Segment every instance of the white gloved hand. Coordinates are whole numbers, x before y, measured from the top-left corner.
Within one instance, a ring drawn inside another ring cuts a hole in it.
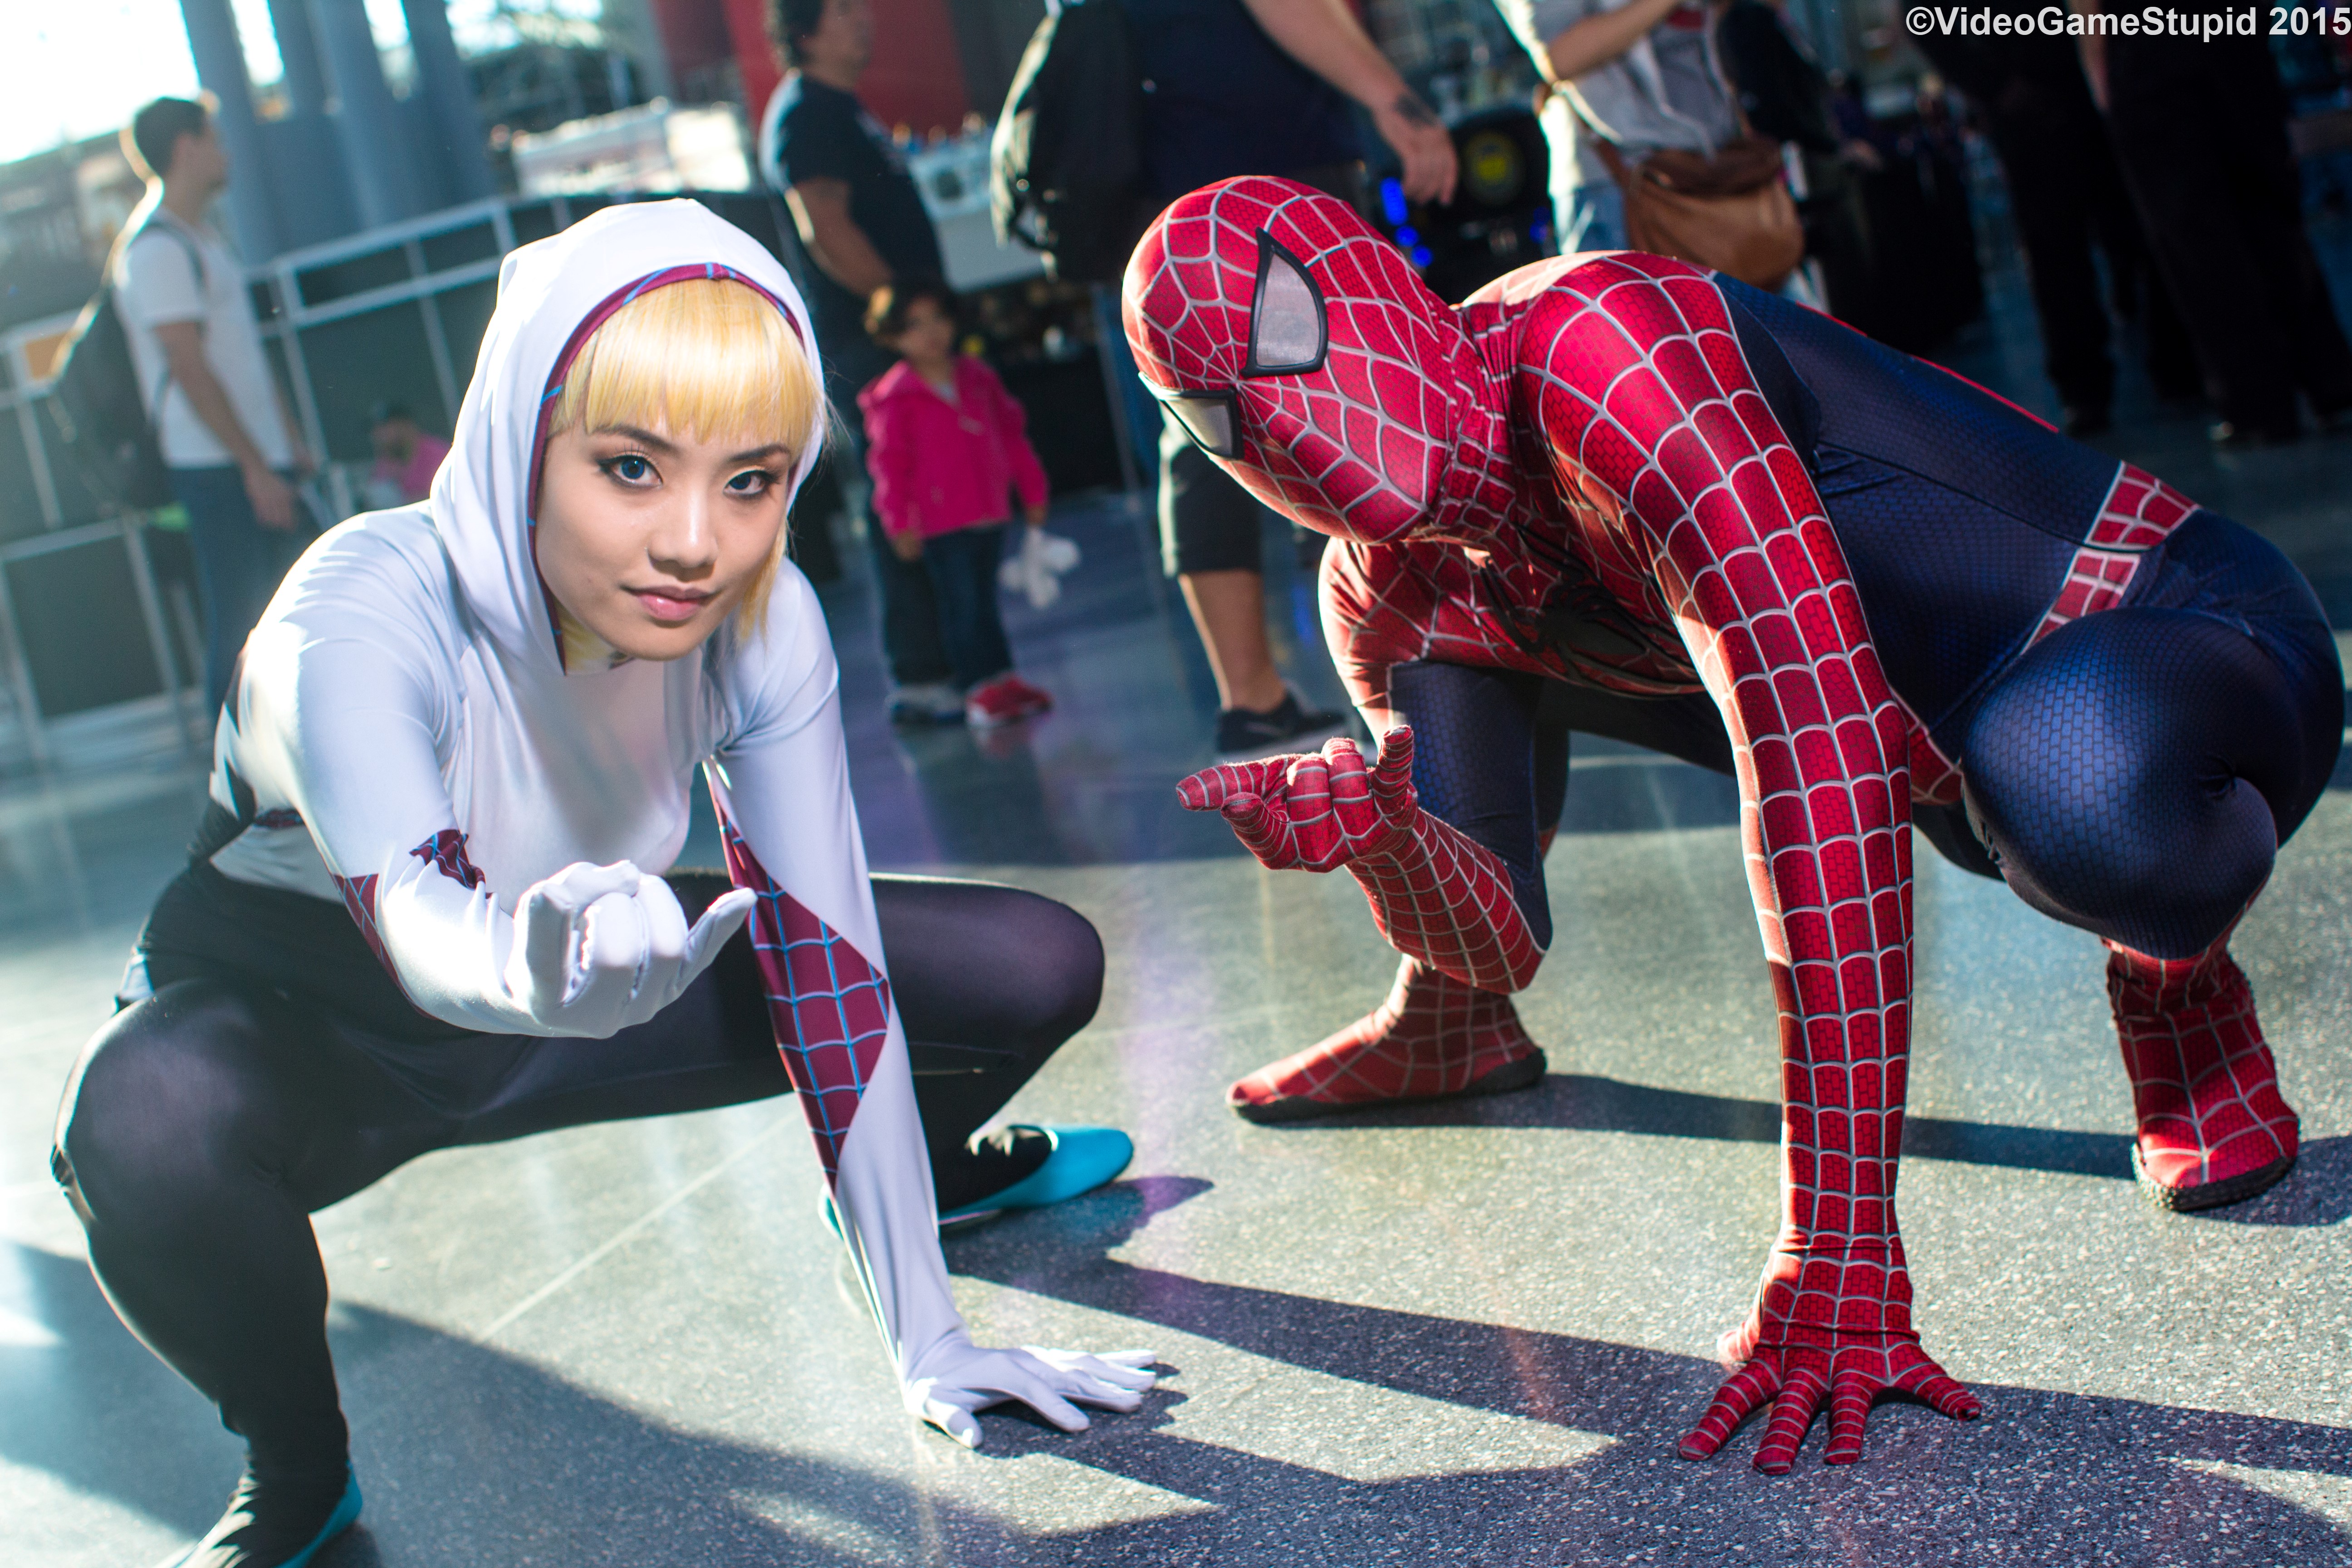
[[[1025,528],[1020,545],[999,566],[999,581],[1007,591],[1024,594],[1034,608],[1044,609],[1055,602],[1061,593],[1060,576],[1073,570],[1079,562],[1079,551],[1074,541],[1048,533],[1041,527]]]
[[[992,1350],[977,1347],[959,1332],[925,1356],[917,1373],[904,1383],[903,1396],[908,1410],[970,1448],[982,1445],[982,1431],[973,1413],[1003,1403],[1024,1403],[1065,1432],[1083,1430],[1090,1424],[1079,1404],[1129,1414],[1139,1407],[1143,1394],[1155,1385],[1154,1353],[1139,1350],[1111,1352],[1101,1356],[1034,1347]]]
[[[514,938],[502,979],[510,996],[538,1022],[564,1036],[600,1038],[650,1019],[681,994],[746,921],[757,897],[748,889],[733,889],[714,901],[690,930],[667,882],[625,861],[604,867],[577,862],[524,890],[514,915]]]

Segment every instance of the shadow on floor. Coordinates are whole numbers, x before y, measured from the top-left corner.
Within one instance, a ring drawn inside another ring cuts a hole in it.
[[[1714,1464],[1686,1465],[1670,1457],[1683,1417],[1696,1418],[1721,1376],[1711,1362],[1632,1346],[1315,1299],[1181,1276],[1103,1258],[1200,1182],[1133,1182],[963,1237],[949,1249],[956,1271],[1203,1337],[1265,1358],[1423,1397],[1608,1436],[1619,1441],[1577,1465],[1535,1473],[1436,1476],[1362,1486],[1309,1471],[1271,1477],[1258,1459],[1180,1442],[1123,1444],[1107,1458],[1135,1480],[1222,1502],[1275,1489],[1259,1506],[1270,1521],[1303,1506],[1361,1510],[1360,1524],[1475,1561],[1950,1562],[1942,1547],[1970,1539],[1969,1562],[2264,1561],[2267,1552],[2343,1552],[2345,1539],[2317,1516],[2199,1468],[2219,1464],[2352,1477],[2352,1434],[2334,1427],[2027,1388],[1977,1384],[1990,1413],[1983,1423],[1962,1427],[1916,1406],[1885,1406],[1875,1417],[1863,1468],[1843,1473],[1820,1466],[1818,1430],[1799,1473],[1777,1483],[1747,1469],[1758,1423]],[[2246,1523],[2265,1544],[2212,1546],[2214,1515]],[[1110,1533],[1156,1532],[1173,1549],[1195,1525],[1176,1521]],[[1803,1543],[1794,1553],[1773,1550],[1776,1529]],[[1008,1447],[1051,1441],[1015,1427]],[[2004,1496],[2011,1476],[2028,1479],[2025,1496]],[[1532,1526],[1551,1548],[1519,1537]]]
[[[1361,1111],[1270,1128],[1279,1135],[1374,1127],[1461,1126],[1540,1128],[1773,1143],[1780,1140],[1780,1107],[1769,1102],[1668,1089],[1597,1076],[1554,1073],[1526,1093]],[[2029,1128],[1910,1116],[1905,1121],[1902,1150],[1906,1156],[2063,1174],[2131,1180],[2131,1138],[2126,1134]],[[2237,1223],[2326,1226],[2352,1216],[2352,1135],[2305,1142],[2296,1169],[2278,1186],[2252,1201],[2190,1216]]]
[[[1183,1394],[1163,1389],[1139,1413],[1067,1437],[1016,1417],[989,1415],[983,1463],[1045,1453],[1209,1505],[1205,1510],[1069,1531],[1027,1529],[949,1497],[962,1457],[942,1447],[932,1485],[667,1426],[513,1357],[383,1312],[339,1312],[338,1354],[378,1396],[361,1415],[360,1459],[370,1520],[317,1560],[317,1568],[427,1561],[490,1564],[549,1560],[686,1565],[888,1562],[1291,1564],[1319,1542],[1381,1542],[1385,1562],[1622,1563],[1661,1551],[1671,1560],[1944,1562],[1928,1542],[1972,1539],[1974,1562],[2212,1563],[2335,1561],[2347,1541],[2321,1517],[2204,1466],[2352,1476],[2352,1434],[2326,1426],[2031,1389],[1980,1386],[1989,1418],[1963,1429],[1916,1407],[1882,1410],[1863,1468],[1830,1471],[1810,1452],[1797,1475],[1769,1480],[1738,1460],[1685,1466],[1669,1458],[1676,1419],[1701,1408],[1718,1374],[1708,1362],[1641,1348],[1238,1287],[1117,1263],[1105,1257],[1151,1214],[1207,1184],[1123,1185],[960,1239],[950,1253],[960,1271],[1151,1323],[1331,1376],[1616,1439],[1574,1465],[1457,1473],[1474,1456],[1428,1455],[1438,1472],[1367,1483],[1169,1431]],[[20,1247],[8,1258],[55,1344],[0,1348],[0,1458],[129,1506],[192,1536],[211,1522],[235,1468],[200,1404],[121,1329],[79,1261]]]

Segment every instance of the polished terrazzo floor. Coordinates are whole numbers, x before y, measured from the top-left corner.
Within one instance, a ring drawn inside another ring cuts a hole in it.
[[[2106,1019],[2096,943],[1920,855],[1919,1005],[1902,1197],[1926,1343],[1987,1403],[1979,1424],[1882,1406],[1860,1467],[1823,1469],[1819,1428],[1791,1476],[1752,1472],[1753,1428],[1707,1466],[1673,1457],[1715,1383],[1712,1339],[1744,1309],[1776,1215],[1771,1013],[1723,782],[1619,749],[1581,752],[1550,876],[1559,940],[1522,1007],[1554,1070],[1532,1093],[1287,1128],[1249,1127],[1221,1106],[1226,1080],[1353,1017],[1379,996],[1391,965],[1348,879],[1261,872],[1215,821],[1185,817],[1169,785],[1206,760],[1206,671],[1148,562],[1140,517],[1101,501],[1061,514],[1087,559],[1064,604],[1013,620],[1024,670],[1061,699],[1052,717],[1013,732],[894,734],[882,723],[867,604],[855,579],[825,591],[845,657],[855,776],[877,865],[999,877],[1069,900],[1102,928],[1112,963],[1102,1012],[1014,1104],[1023,1119],[1108,1121],[1135,1131],[1139,1159],[1111,1189],[950,1239],[947,1257],[977,1334],[1013,1342],[1155,1348],[1169,1375],[1143,1410],[1072,1437],[1001,1413],[971,1454],[908,1420],[817,1208],[817,1165],[791,1104],[598,1128],[431,1157],[318,1217],[367,1514],[319,1567],[528,1564],[2333,1563],[2352,1562],[2352,792],[2328,794],[2239,940],[2307,1140],[2301,1169],[2272,1195],[2207,1218],[2146,1208],[2127,1179],[2128,1092]],[[209,1524],[237,1469],[237,1443],[111,1317],[44,1165],[57,1089],[194,817],[198,784],[170,761],[0,789],[0,1563],[145,1568]],[[2352,437],[2230,460],[2205,452],[2192,417],[2130,402],[2113,447],[2280,540],[2352,626]],[[2000,310],[1963,356],[1971,374],[2046,405],[2011,280],[1994,280]],[[1302,686],[1339,695],[1299,617],[1298,582],[1277,575],[1275,598]]]

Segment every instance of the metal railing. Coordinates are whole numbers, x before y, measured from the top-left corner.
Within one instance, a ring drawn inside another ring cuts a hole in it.
[[[362,416],[381,395],[415,394],[446,428],[461,402],[503,258],[517,246],[558,231],[606,202],[599,197],[555,197],[478,202],[282,256],[247,274],[264,339],[305,442],[321,459],[322,520],[331,523],[360,510],[354,475],[368,459]],[[0,497],[0,683],[14,725],[0,723],[0,761],[13,751],[40,768],[55,760],[49,734],[58,705],[44,705],[36,660],[28,656],[12,567],[64,552],[119,542],[135,604],[93,603],[92,616],[111,618],[119,634],[145,639],[161,689],[184,746],[198,743],[188,721],[199,673],[183,654],[148,548],[149,518],[139,513],[110,517],[74,482],[40,408],[48,393],[46,353],[75,319],[68,315],[19,325],[0,338],[0,429],[11,423],[19,452],[0,455],[0,486],[17,493]],[[364,365],[321,364],[321,341],[340,331],[358,332],[377,350]],[[5,484],[8,466],[21,466],[22,485]],[[764,198],[746,198],[764,213]]]

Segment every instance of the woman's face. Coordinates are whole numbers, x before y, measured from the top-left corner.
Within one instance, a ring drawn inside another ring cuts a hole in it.
[[[541,577],[559,604],[623,655],[655,660],[675,659],[696,650],[733,612],[775,552],[796,454],[788,447],[743,437],[693,441],[626,426],[588,433],[574,427],[550,439],[543,456],[536,554]]]

